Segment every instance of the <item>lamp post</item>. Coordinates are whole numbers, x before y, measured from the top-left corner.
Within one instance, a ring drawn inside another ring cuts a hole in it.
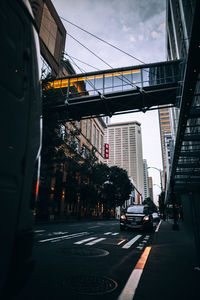
[[[153,169],[157,169],[155,170],[159,171],[160,175],[160,184],[161,192],[163,192],[162,178],[162,173],[161,169],[159,169],[155,167],[147,167],[147,169],[152,168]]]

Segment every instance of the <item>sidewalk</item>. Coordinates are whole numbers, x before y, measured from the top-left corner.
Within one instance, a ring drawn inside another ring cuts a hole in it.
[[[162,221],[158,232],[155,232],[151,251],[145,266],[133,300],[171,300],[200,299],[200,271],[195,271],[194,269],[197,265],[193,234],[187,230],[182,222],[179,222],[179,231],[172,230],[172,221]]]

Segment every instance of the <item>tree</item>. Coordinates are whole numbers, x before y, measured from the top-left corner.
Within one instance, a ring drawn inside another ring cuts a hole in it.
[[[123,169],[116,166],[112,166],[109,170],[109,175],[108,173],[107,181],[104,186],[104,191],[106,199],[106,200],[109,204],[109,207],[113,207],[114,208],[117,206],[121,206],[123,205],[125,201],[129,199],[129,196],[133,188],[132,184],[128,176],[127,171]]]
[[[147,197],[143,202],[144,206],[145,204],[148,205],[151,213],[156,212],[157,212],[157,207],[150,197]]]

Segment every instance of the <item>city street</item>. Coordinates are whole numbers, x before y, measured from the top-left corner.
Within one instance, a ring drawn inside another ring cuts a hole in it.
[[[74,222],[65,224],[38,225],[34,227],[35,237],[35,242],[33,250],[33,256],[36,262],[33,274],[19,295],[13,299],[19,300],[26,299],[71,299],[117,299],[125,285],[136,264],[147,245],[151,243],[153,234],[142,232],[134,232],[130,231],[120,232],[118,220],[109,220],[107,221]]]

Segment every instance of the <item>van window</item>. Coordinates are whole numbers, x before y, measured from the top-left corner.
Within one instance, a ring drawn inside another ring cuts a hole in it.
[[[134,206],[130,207],[127,209],[127,213],[144,213],[144,206]]]

